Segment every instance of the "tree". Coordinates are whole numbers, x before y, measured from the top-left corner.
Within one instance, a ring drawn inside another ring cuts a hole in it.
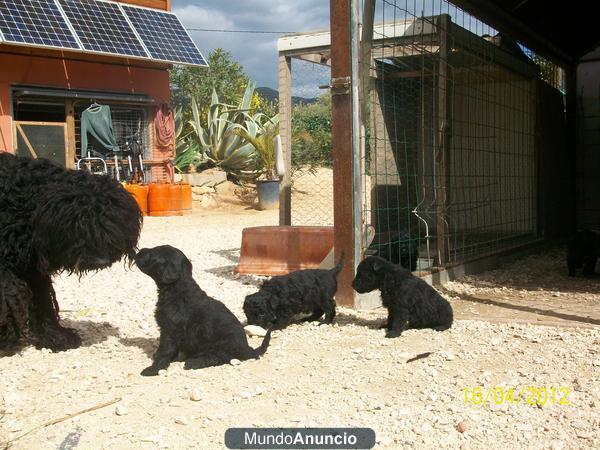
[[[192,112],[191,108],[192,98],[196,99],[202,117],[205,117],[210,105],[213,90],[217,92],[221,102],[234,105],[238,103],[244,92],[249,80],[241,65],[233,60],[232,54],[220,48],[212,50],[208,57],[208,68],[177,65],[170,70],[170,80],[173,105],[177,108],[181,108],[183,112],[183,119],[185,123],[192,119]]]
[[[333,160],[332,155],[331,114],[331,94],[322,94],[314,104],[299,104],[293,109],[292,134],[292,171],[301,170],[313,170],[319,167],[332,167]]]

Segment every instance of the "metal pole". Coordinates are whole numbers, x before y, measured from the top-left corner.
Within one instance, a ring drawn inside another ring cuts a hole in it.
[[[360,137],[361,129],[361,108],[359,91],[361,87],[361,82],[359,62],[360,48],[360,31],[359,22],[360,20],[359,9],[360,0],[352,0],[351,15],[351,74],[352,78],[351,82],[352,90],[352,136],[353,204],[354,238],[353,242],[354,248],[354,259],[353,276],[357,266],[361,259],[362,243],[362,208],[360,190],[361,170],[360,172],[361,156],[361,141]]]

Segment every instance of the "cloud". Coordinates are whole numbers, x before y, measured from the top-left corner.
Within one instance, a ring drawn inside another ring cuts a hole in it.
[[[186,28],[277,31],[306,31],[327,28],[329,24],[329,0],[280,0],[276,2],[269,0],[244,0],[234,1],[212,0],[195,1],[189,0],[172,0],[172,10],[180,19]],[[243,66],[245,71],[258,86],[266,86],[278,89],[278,69],[277,34],[259,34],[208,32],[190,31],[190,34],[205,57],[215,48],[219,47],[231,52],[235,60]]]

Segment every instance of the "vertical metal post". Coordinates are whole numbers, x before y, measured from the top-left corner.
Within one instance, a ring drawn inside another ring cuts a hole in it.
[[[292,123],[291,88],[291,57],[280,54],[279,59],[279,131],[284,159],[285,173],[280,183],[279,204],[279,225],[291,225],[291,145]]]
[[[361,178],[360,163],[361,165],[361,134],[362,124],[360,95],[361,85],[360,67],[359,64],[361,54],[360,39],[360,17],[359,8],[360,0],[351,0],[351,13],[350,20],[351,26],[350,30],[351,34],[351,74],[352,118],[352,171],[353,193],[353,234],[354,258],[353,277],[358,264],[361,259],[362,223],[362,210],[360,182]]]
[[[437,209],[436,213],[437,257],[437,265],[442,266],[448,262],[449,257],[448,238],[447,205],[450,179],[448,172],[449,167],[448,154],[448,138],[449,126],[447,113],[448,67],[447,61],[448,53],[448,34],[450,23],[449,15],[444,14],[439,16],[438,24],[439,44],[439,67],[437,77],[437,95],[438,99],[437,110],[437,125],[435,153],[436,201]]]
[[[340,258],[341,254],[345,254],[345,265],[338,278],[338,290],[336,296],[337,303],[348,306],[354,306],[355,295],[351,285],[354,274],[355,261],[354,254],[354,188],[353,177],[354,173],[352,140],[353,130],[349,124],[353,122],[352,98],[350,86],[351,64],[351,57],[350,0],[330,0],[331,57],[332,95],[332,122],[334,201],[334,224],[335,230],[334,237],[335,257],[336,261]]]

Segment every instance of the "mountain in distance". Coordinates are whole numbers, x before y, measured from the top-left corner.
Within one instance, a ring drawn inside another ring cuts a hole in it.
[[[258,87],[254,90],[262,97],[270,102],[278,101],[279,95],[278,91],[274,89],[267,87]],[[292,96],[292,106],[295,106],[300,103],[304,104],[308,104],[316,102],[318,98],[306,98],[302,97]]]

